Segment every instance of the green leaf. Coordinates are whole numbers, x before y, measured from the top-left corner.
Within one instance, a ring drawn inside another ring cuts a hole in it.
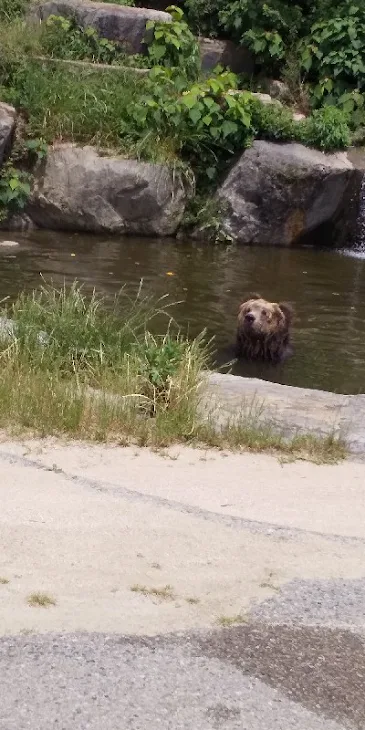
[[[31,189],[30,184],[27,182],[23,182],[21,185],[22,190],[25,195],[28,196],[30,195]]]
[[[207,126],[209,126],[211,124],[212,120],[212,116],[208,114],[202,118],[202,122]]]
[[[20,182],[18,178],[13,177],[13,178],[10,179],[8,184],[10,189],[13,191],[17,189],[20,185]]]
[[[238,125],[234,122],[227,120],[225,120],[222,125],[222,129],[223,137],[225,138],[231,134],[232,134],[236,133],[238,129]]]
[[[186,107],[191,110],[197,102],[197,96],[190,93],[183,95],[181,98],[181,103]]]
[[[201,120],[201,112],[199,108],[195,107],[193,107],[189,112],[189,116],[192,122],[195,124],[199,121]]]
[[[306,57],[308,58],[303,58],[302,61],[302,67],[308,72],[310,69],[312,65],[312,60],[311,56]]]
[[[166,46],[164,45],[154,44],[151,56],[153,52],[153,56],[155,60],[159,60],[165,55],[166,51]]]

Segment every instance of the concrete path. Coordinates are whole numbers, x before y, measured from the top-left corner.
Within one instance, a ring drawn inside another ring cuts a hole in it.
[[[304,462],[282,464],[270,457],[177,448],[161,454],[130,448],[62,444],[51,440],[14,443],[0,443],[0,730],[49,730],[53,728],[107,730],[158,728],[166,729],[329,730],[365,727],[365,463],[351,461],[335,466],[317,466]],[[30,595],[44,592],[54,603],[47,607],[29,605]]]

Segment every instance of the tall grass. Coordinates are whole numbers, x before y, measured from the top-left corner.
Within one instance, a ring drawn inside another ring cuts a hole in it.
[[[10,87],[4,88],[2,94],[5,100],[27,111],[29,136],[44,137],[47,142],[60,141],[72,141],[84,143],[91,143],[123,149],[123,136],[126,141],[125,121],[127,107],[133,104],[136,98],[142,91],[144,80],[136,78],[127,72],[114,75],[109,72],[92,72],[82,69],[53,67],[33,59],[24,64],[20,64],[13,74]]]
[[[0,24],[0,100],[12,104],[26,114],[26,133],[28,137],[42,138],[49,143],[57,141],[91,144],[131,156],[141,157],[152,162],[171,162],[177,159],[172,139],[161,140],[156,132],[147,134],[143,144],[135,142],[135,134],[132,140],[130,125],[130,110],[146,92],[146,78],[135,74],[129,69],[115,71],[62,65],[39,59],[43,55],[42,42],[42,28],[34,26],[31,33],[22,20],[16,20],[11,23]]]
[[[46,285],[31,294],[21,294],[14,304],[3,308],[0,314],[15,321],[15,335],[10,337],[3,334],[0,340],[0,423],[1,427],[26,428],[42,433],[64,433],[93,438],[134,438],[140,443],[165,443],[186,438],[196,427],[198,391],[208,359],[208,351],[203,336],[189,342],[181,336],[170,314],[165,297],[156,301],[141,296],[131,299],[123,292],[116,298],[112,307],[106,308],[103,299],[95,293],[89,299],[76,282],[72,287],[59,289]],[[165,329],[162,335],[153,336],[148,328],[156,316],[165,321]]]
[[[0,0],[0,23],[8,22],[18,17],[22,16],[27,9],[30,3],[30,0]]]
[[[114,74],[109,71],[91,71],[87,69],[55,67],[34,59],[17,65],[17,69],[12,75],[11,86],[0,88],[0,98],[18,108],[26,110],[27,120],[27,135],[31,137],[41,137],[48,143],[69,141],[84,144],[90,144],[115,151],[128,156],[139,157],[152,162],[173,162],[177,159],[173,141],[167,138],[161,140],[157,133],[146,134],[143,145],[136,143],[131,133],[128,111],[144,93],[146,80],[142,77],[138,77],[127,71]]]

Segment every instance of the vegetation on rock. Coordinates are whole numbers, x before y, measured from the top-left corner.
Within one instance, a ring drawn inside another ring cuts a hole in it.
[[[195,175],[199,195],[212,189],[232,159],[256,138],[278,141],[295,140],[326,151],[346,148],[354,140],[361,141],[364,135],[365,119],[363,89],[365,74],[365,9],[348,0],[340,3],[319,0],[313,5],[304,0],[293,3],[288,0],[238,0],[227,5],[226,0],[204,3],[199,0],[185,0],[186,21],[181,10],[175,6],[167,8],[172,16],[172,23],[148,22],[146,30],[147,55],[129,56],[120,45],[98,35],[94,28],[80,28],[74,19],[51,16],[29,35],[24,19],[18,17],[28,4],[24,0],[6,0],[1,12],[5,20],[0,28],[0,99],[16,106],[23,118],[22,132],[25,139],[39,138],[47,143],[66,141],[95,144],[105,149],[113,149],[130,156],[184,166]],[[224,34],[234,40],[249,46],[255,55],[258,71],[281,73],[287,84],[292,105],[265,104],[250,92],[259,85],[259,78],[250,83],[226,70],[218,68],[208,76],[202,73],[198,43],[191,29]],[[117,72],[75,68],[62,62],[80,60],[127,67]],[[9,178],[9,170],[2,173],[0,185],[0,204],[4,205],[8,186],[4,176]],[[28,183],[18,176],[16,200],[22,204]],[[304,107],[308,116],[299,122],[294,120],[293,112]],[[136,75],[127,66],[146,67],[146,75]],[[16,177],[11,169],[12,186]]]

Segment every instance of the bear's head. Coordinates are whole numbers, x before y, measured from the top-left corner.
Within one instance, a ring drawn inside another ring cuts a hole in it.
[[[273,303],[264,299],[258,294],[252,294],[240,305],[238,317],[238,326],[240,331],[248,337],[259,338],[269,338],[277,336],[282,336],[289,332],[293,316],[293,311],[291,305],[287,303]]]

